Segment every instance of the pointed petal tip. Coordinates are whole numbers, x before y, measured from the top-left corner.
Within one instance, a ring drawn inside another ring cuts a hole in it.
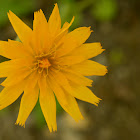
[[[96,45],[97,43],[102,50],[102,44],[99,42],[95,42]]]
[[[10,10],[6,13],[9,14],[13,12]]]
[[[91,30],[91,29],[90,27],[90,32],[93,33],[95,31]]]
[[[94,42],[99,44],[99,46],[98,46],[101,50],[100,54],[106,50],[107,49],[103,49],[102,44],[99,42]]]
[[[44,14],[43,10],[42,9],[39,9],[38,13],[39,12]]]
[[[84,120],[84,117],[81,115],[83,114],[81,114],[80,118],[76,120],[74,119],[76,123],[80,123],[78,122]]]
[[[55,132],[57,132],[57,128],[56,128],[52,130]]]
[[[101,53],[106,50],[104,49],[103,48],[100,42],[99,43],[99,47],[101,48],[102,52]]]
[[[91,33],[95,31],[91,30],[91,26],[90,26],[88,27],[87,27]]]
[[[39,9],[34,12],[34,13],[38,12],[42,12],[42,9]]]
[[[103,76],[107,74],[108,72],[107,66],[104,66],[103,64],[104,70],[103,69],[102,73],[101,75],[98,76]]]
[[[75,19],[75,16],[73,16],[68,27],[69,28],[71,26]]]
[[[50,133],[52,133],[52,128],[49,128]]]
[[[108,68],[107,70],[108,66],[104,66],[104,71],[102,75],[100,76],[103,76],[107,74],[108,72]]]
[[[0,85],[4,87],[3,83],[3,81]]]
[[[18,122],[16,122],[15,125],[18,125]]]
[[[50,133],[55,132],[57,132],[57,127],[56,127],[50,126],[52,127],[48,127],[50,132]]]
[[[15,125],[18,125],[24,128],[25,128],[25,124],[24,124],[20,122],[16,122]]]
[[[57,3],[54,4],[54,9],[58,11],[59,11],[59,8]]]
[[[7,12],[7,15],[10,20],[10,12],[11,11]]]
[[[96,102],[95,100],[91,102],[89,103],[91,103],[98,107],[100,102],[102,99],[97,97]]]
[[[57,128],[52,127],[50,128],[49,129],[50,133],[55,132],[57,132]]]
[[[10,9],[7,13],[9,19],[12,17],[9,17],[15,15]]]
[[[57,3],[53,4],[58,7],[58,4]]]
[[[81,115],[81,120],[84,120],[84,118],[82,114]]]
[[[71,21],[72,23],[75,19],[75,16],[73,16]]]
[[[98,97],[99,101],[99,102],[103,99],[99,98]]]
[[[75,16],[73,16],[69,26],[71,26],[73,23],[75,19]]]
[[[56,2],[54,5],[54,9],[55,9],[59,10],[58,5]]]
[[[108,66],[105,66],[106,69],[105,74],[109,73],[108,72],[108,69],[107,68]]]
[[[103,99],[99,98],[98,99],[95,103],[94,101],[94,105],[98,107],[100,102],[100,101]]]

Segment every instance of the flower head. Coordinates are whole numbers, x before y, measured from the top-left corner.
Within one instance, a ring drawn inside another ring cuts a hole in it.
[[[10,11],[8,15],[10,21],[21,42],[11,40],[5,41],[0,41],[0,55],[8,58],[11,60],[0,63],[0,77],[7,77],[5,81],[1,85],[5,86],[0,95],[0,110],[6,107],[11,104],[23,93],[21,100],[19,112],[18,117],[16,123],[24,127],[26,120],[36,104],[39,97],[40,105],[46,121],[48,125],[50,132],[57,130],[56,117],[56,105],[55,96],[62,107],[65,111],[73,117],[76,122],[84,117],[82,116],[75,98],[91,103],[97,106],[100,100],[98,97],[96,97],[88,87],[92,85],[92,81],[84,76],[99,75],[105,75],[107,71],[106,67],[98,63],[88,59],[94,57],[103,52],[103,50],[100,43],[85,43],[91,33],[90,27],[81,27],[76,29],[71,32],[67,32],[72,23],[74,19],[73,17],[70,23],[65,22],[61,29],[61,19],[59,13],[59,9],[56,3],[53,11],[48,21],[48,23],[46,19],[41,9],[40,11],[34,13],[33,30],[21,21],[15,14]]]

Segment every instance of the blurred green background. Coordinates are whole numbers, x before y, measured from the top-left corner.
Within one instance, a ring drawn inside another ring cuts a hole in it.
[[[48,129],[38,103],[35,108],[27,120],[25,129],[19,126],[14,125],[17,117],[20,102],[20,98],[10,106],[0,112],[0,140],[48,140],[46,139],[53,140],[139,140],[140,138],[140,95],[140,62],[139,64],[140,56],[140,0],[65,0],[12,0],[0,0],[0,40],[15,39],[16,35],[8,19],[7,13],[10,9],[12,11],[17,15],[28,25],[32,28],[33,12],[37,10],[42,9],[48,19],[56,2],[58,3],[63,23],[66,21],[70,21],[73,16],[75,16],[75,21],[70,29],[72,30],[80,26],[91,26],[91,28],[94,32],[90,37],[87,42],[100,42],[106,51],[100,55],[93,59],[107,66],[109,71],[107,75],[103,77],[91,77],[94,81],[92,90],[98,97],[102,98],[102,100],[98,107],[81,101],[78,101],[81,111],[85,119],[77,124],[68,114],[67,115],[57,103],[57,113],[58,133],[49,133]],[[3,57],[0,57],[1,62],[5,60]]]

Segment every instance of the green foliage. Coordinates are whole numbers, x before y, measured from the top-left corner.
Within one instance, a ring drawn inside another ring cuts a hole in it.
[[[73,16],[75,16],[75,20],[72,26],[74,28],[75,28],[81,24],[84,19],[83,20],[83,15],[84,11],[90,11],[93,18],[99,21],[107,21],[111,20],[116,17],[117,11],[117,5],[116,0],[83,0],[79,1],[73,0],[65,0],[63,1],[59,0],[59,6],[62,19],[62,23],[64,23],[64,21],[69,21],[71,20]]]
[[[94,18],[95,16],[96,20],[102,21],[106,21],[111,20],[116,16],[117,10],[117,5],[115,0],[98,0],[93,7],[91,11],[91,12]]]
[[[10,10],[19,15],[27,14],[27,13],[32,11],[32,13],[35,7],[35,0],[1,0],[0,5],[1,9],[0,7],[0,26],[2,26],[6,23],[8,19],[7,14],[8,11]]]
[[[75,16],[76,17],[72,26],[74,28],[78,26],[78,24],[79,26],[83,18],[82,19],[82,15],[80,11],[81,11],[80,8],[77,8],[77,5],[74,0],[70,1],[71,0],[66,0],[62,2],[62,0],[60,4],[59,3],[60,14],[62,19],[62,23],[63,25],[65,21],[70,22],[73,16]]]

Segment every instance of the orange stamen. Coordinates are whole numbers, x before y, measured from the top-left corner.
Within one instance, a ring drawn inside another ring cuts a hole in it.
[[[51,67],[51,65],[48,59],[47,58],[43,58],[43,59],[39,61],[39,67],[44,68],[48,68],[50,65]]]

